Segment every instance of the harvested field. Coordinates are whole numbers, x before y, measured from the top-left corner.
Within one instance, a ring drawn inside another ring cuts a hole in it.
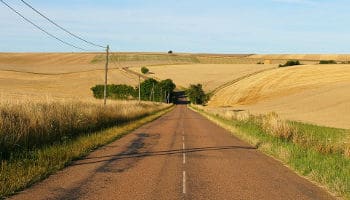
[[[329,126],[350,129],[350,65],[311,65],[276,69],[254,75],[226,87],[217,92],[209,103],[210,107],[229,107],[236,110],[248,110],[254,114],[272,112],[276,112],[283,118]]]
[[[246,58],[255,59],[260,59],[269,60],[267,59],[276,60],[292,60],[313,61],[327,60],[344,61],[350,61],[350,54],[254,54],[256,55],[251,55]]]
[[[57,74],[53,75],[41,74],[36,74],[23,72],[1,71],[0,69],[0,94],[1,98],[17,98],[30,96],[33,98],[41,98],[47,96],[51,98],[72,98],[77,99],[93,98],[90,88],[95,85],[104,83],[104,70],[96,70],[85,72],[78,72],[66,74]],[[139,79],[134,75],[130,75],[119,69],[109,70],[109,75],[108,77],[109,83],[137,85]]]
[[[50,74],[63,73],[77,72],[93,70],[98,69],[103,69],[103,64],[93,64],[91,61],[95,58],[96,54],[94,53],[0,53],[0,70],[7,70],[23,72],[44,73]]]
[[[149,67],[151,74],[150,76],[155,77],[162,79],[170,78],[174,80],[177,85],[188,88],[189,84],[201,83],[206,91],[211,91],[220,86],[237,78],[263,70],[275,68],[278,66],[274,65],[262,65],[242,64],[238,65],[232,64],[193,64],[189,65],[177,65],[157,66],[153,66]],[[132,70],[140,72],[140,68],[131,68]]]

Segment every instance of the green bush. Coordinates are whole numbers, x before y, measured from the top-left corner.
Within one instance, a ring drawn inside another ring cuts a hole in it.
[[[290,66],[301,65],[300,61],[298,60],[291,60],[287,61],[284,65],[280,64],[279,67],[286,67]]]
[[[318,63],[321,64],[336,64],[338,63],[334,60],[322,60]]]
[[[141,70],[141,71],[143,74],[147,74],[149,71],[150,70],[146,67],[142,67]]]
[[[208,100],[208,95],[206,95],[203,89],[201,84],[196,84],[198,85],[190,85],[190,87],[186,92],[188,97],[191,102],[191,103],[196,104],[205,104]]]
[[[136,97],[137,93],[136,89],[131,86],[130,86],[123,84],[118,85],[110,84],[112,85],[107,85],[107,96],[108,98],[117,99],[131,99]],[[102,99],[104,96],[104,85],[97,85],[91,88],[91,89],[95,98]]]

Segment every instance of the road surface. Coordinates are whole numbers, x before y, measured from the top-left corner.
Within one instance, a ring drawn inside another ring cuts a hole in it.
[[[13,197],[12,199],[112,199],[131,200],[144,199],[263,199],[334,199],[326,192],[305,179],[300,177],[277,161],[263,154],[244,142],[230,135],[229,133],[183,105],[177,105],[175,109],[162,117],[136,130],[117,141],[106,146],[92,153],[88,156],[54,175]]]

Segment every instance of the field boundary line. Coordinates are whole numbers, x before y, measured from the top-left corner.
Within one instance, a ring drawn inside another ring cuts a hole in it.
[[[243,76],[230,81],[225,83],[221,85],[209,92],[210,95],[213,95],[219,91],[229,86],[242,80],[258,74],[268,71],[273,70],[278,68],[274,67],[272,68],[270,68],[254,72]]]

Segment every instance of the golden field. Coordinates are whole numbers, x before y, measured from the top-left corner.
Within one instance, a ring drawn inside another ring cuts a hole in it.
[[[103,84],[104,80],[104,75],[105,55],[102,53],[0,53],[0,98],[21,98],[31,96],[35,98],[49,97],[50,98],[76,98],[80,99],[93,98],[90,88],[97,84]],[[122,67],[135,67],[159,65],[205,63],[211,62],[215,63],[236,62],[240,59],[244,59],[245,55],[222,55],[200,54],[174,54],[170,55],[165,53],[118,53],[112,52],[110,55],[109,76],[108,77],[109,83],[118,84],[127,84],[135,86],[138,82],[138,77],[123,70]],[[213,84],[209,83],[209,88],[213,88],[230,79],[228,78]],[[225,71],[227,67],[220,73],[225,75]],[[216,74],[213,78],[219,78]],[[211,65],[205,68],[210,69]],[[193,71],[198,69],[195,66]],[[203,75],[201,79],[208,75]]]
[[[247,64],[188,64],[186,65],[177,65],[155,66],[150,66],[149,68],[151,73],[150,76],[162,79],[171,78],[178,85],[183,87],[187,87],[191,84],[201,83],[203,87],[207,92],[212,91],[218,87],[231,81],[244,76],[260,71],[270,69],[277,68],[276,65]],[[140,67],[135,67],[131,70],[140,71]]]
[[[262,59],[283,60],[292,60],[311,61],[329,60],[342,61],[350,61],[350,54],[257,54],[253,55],[250,55],[246,58],[255,59]]]
[[[277,68],[277,64],[267,65],[255,64],[259,62],[270,59],[275,59],[273,63],[279,62],[290,59],[300,59],[315,63],[319,60],[329,60],[346,61],[350,60],[350,55],[293,54],[267,55],[230,55],[224,54],[220,55],[206,54],[177,54],[169,55],[165,53],[111,53],[109,76],[109,83],[137,85],[139,77],[123,70],[122,67],[128,67],[132,70],[139,72],[141,66],[148,66],[151,72],[149,76],[162,79],[171,78],[179,86],[186,87],[190,84],[201,83],[206,91],[216,93],[208,105],[212,107],[229,107],[246,110],[252,113],[265,113],[274,111],[284,118],[344,128],[350,128],[348,115],[349,111],[349,94],[350,76],[349,71],[350,65],[308,65],[286,68]],[[104,83],[104,64],[105,58],[103,53],[0,53],[0,98],[16,99],[26,97],[39,99],[43,97],[65,99],[93,99],[90,89],[94,85]]]
[[[37,74],[22,72],[0,71],[0,96],[15,97],[31,96],[34,98],[42,97],[63,98],[76,98],[80,99],[93,98],[90,88],[97,84],[104,84],[104,70],[93,70],[86,72],[78,72],[63,74]],[[137,85],[139,79],[134,75],[128,74],[122,70],[118,69],[110,69],[108,75],[108,83]]]
[[[209,103],[209,107],[229,107],[236,110],[245,110],[251,113],[256,114],[272,112],[276,112],[282,117],[287,119],[308,122],[322,125],[350,129],[350,65],[306,65],[294,67],[280,68],[260,73],[246,78],[230,85],[220,90],[214,95]]]

